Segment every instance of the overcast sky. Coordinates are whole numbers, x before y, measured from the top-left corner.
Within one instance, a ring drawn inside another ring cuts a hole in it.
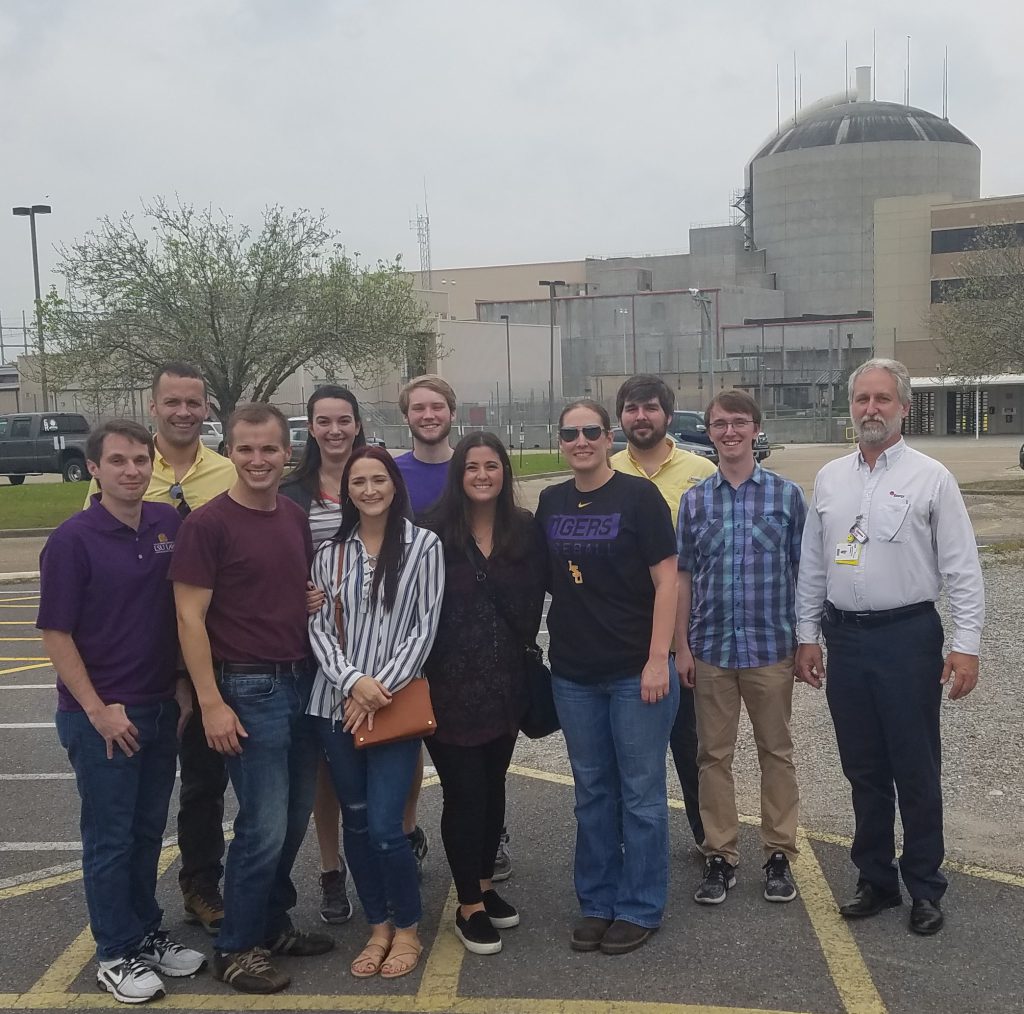
[[[402,254],[407,266],[418,267],[417,239],[409,224],[428,189],[433,264],[436,268],[686,249],[689,225],[728,221],[730,192],[741,185],[743,165],[776,124],[776,66],[781,67],[783,119],[792,111],[793,52],[798,54],[804,103],[844,87],[844,43],[849,43],[849,68],[872,62],[872,30],[877,32],[877,98],[902,101],[907,35],[911,36],[911,103],[940,113],[943,47],[950,51],[949,116],[983,151],[983,195],[1024,192],[1024,133],[1020,130],[1024,75],[1020,52],[1024,7],[1018,0],[960,3],[913,0],[832,4],[665,0],[180,0],[170,3],[147,0],[13,0],[0,7],[0,306],[5,326],[33,305],[28,221],[9,215],[12,205],[50,203],[54,214],[38,220],[44,287],[53,279],[54,246],[81,237],[101,216],[139,210],[141,200],[161,194],[222,208],[241,220],[256,221],[266,204],[325,209],[347,248],[371,259]]]

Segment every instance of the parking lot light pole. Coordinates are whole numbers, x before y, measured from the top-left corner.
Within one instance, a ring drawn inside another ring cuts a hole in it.
[[[553,385],[554,373],[554,339],[555,317],[555,291],[558,286],[566,287],[565,280],[541,280],[538,284],[549,288],[550,320],[549,375],[548,398],[548,435],[549,451],[552,451],[552,438],[554,423]]]
[[[510,349],[510,319],[509,314],[501,314],[500,318],[505,322],[506,342],[507,377],[508,395],[508,419],[507,417],[509,449],[511,450],[513,445],[513,412],[511,372]]]
[[[49,410],[45,350],[43,330],[41,292],[39,273],[35,216],[42,214],[50,214],[52,210],[50,205],[32,205],[31,207],[19,206],[12,209],[14,216],[27,216],[30,220],[31,245],[35,294],[37,333],[37,340],[40,374],[40,384],[44,412]]]

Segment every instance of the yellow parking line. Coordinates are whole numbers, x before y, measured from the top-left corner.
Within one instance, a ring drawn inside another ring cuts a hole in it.
[[[46,656],[26,656],[24,657],[0,657],[0,664],[7,662],[37,662],[50,661]]]
[[[0,625],[28,626],[32,625],[32,620],[12,621],[4,621],[0,620]]]
[[[800,851],[792,865],[792,870],[800,891],[800,896],[820,945],[831,975],[847,1014],[885,1014],[886,1009],[865,963],[862,955],[846,923],[838,913],[836,902],[807,835],[798,830],[797,841]]]
[[[50,663],[48,659],[46,662],[20,666],[11,668],[0,669],[0,676],[42,668],[46,668],[50,667]]]
[[[35,593],[31,595],[24,595],[7,598],[0,597],[0,606],[5,605],[33,601],[38,601],[40,597],[40,593]]]
[[[42,637],[5,637],[0,637],[0,642],[4,643],[11,642],[42,642]]]
[[[14,603],[9,604],[0,599],[0,609],[4,608],[19,609],[38,609],[38,602],[28,604]]]
[[[449,1010],[457,998],[459,980],[465,950],[450,928],[454,921],[458,902],[454,883],[449,892],[416,998],[424,1011]]]

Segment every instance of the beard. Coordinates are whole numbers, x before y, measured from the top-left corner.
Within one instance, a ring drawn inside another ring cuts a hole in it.
[[[858,421],[854,420],[854,429],[858,442],[870,446],[874,446],[885,443],[900,432],[902,425],[902,417],[898,417],[892,420],[887,421],[883,419],[862,419]]]
[[[637,432],[636,427],[629,429],[624,429],[628,442],[640,450],[647,451],[657,446],[664,441],[667,434],[667,427],[659,428],[653,427],[641,433]]]
[[[442,425],[435,433],[428,435],[424,434],[418,427],[414,429],[410,426],[410,430],[413,436],[422,443],[428,445],[434,445],[439,444],[447,440],[451,432],[453,422],[449,421],[446,425]]]

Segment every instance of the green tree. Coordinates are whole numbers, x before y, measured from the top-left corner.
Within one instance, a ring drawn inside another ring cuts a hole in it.
[[[242,400],[266,401],[303,364],[365,382],[394,367],[422,360],[427,337],[424,313],[398,260],[364,267],[335,243],[324,214],[267,208],[259,232],[235,223],[228,215],[159,199],[143,207],[152,235],[140,235],[130,214],[100,220],[98,228],[60,252],[58,270],[66,279],[66,296],[51,293],[44,306],[48,346],[47,367],[54,389],[74,387],[115,392],[146,385],[154,367],[167,360],[184,360],[201,368],[222,419]]]
[[[940,368],[944,375],[966,381],[986,375],[1024,372],[1024,224],[999,224],[980,228],[971,247],[954,263],[957,277],[938,283],[941,300],[934,303],[927,317],[931,333],[938,343]]]

